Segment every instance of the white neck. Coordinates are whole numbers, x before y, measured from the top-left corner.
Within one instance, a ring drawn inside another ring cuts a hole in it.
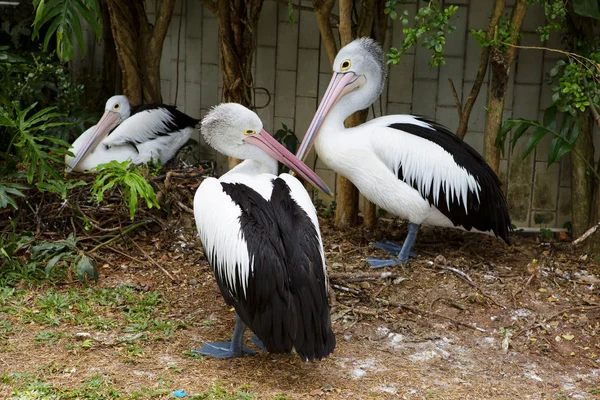
[[[249,159],[244,161],[233,168],[224,175],[235,174],[240,173],[252,175],[266,173],[276,175],[278,170],[278,161],[270,157],[266,157],[260,160]]]

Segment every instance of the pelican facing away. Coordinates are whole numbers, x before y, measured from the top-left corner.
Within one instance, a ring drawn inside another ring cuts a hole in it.
[[[80,171],[92,170],[99,165],[115,160],[120,162],[130,160],[134,164],[143,164],[155,159],[163,164],[170,160],[189,139],[199,121],[179,111],[174,106],[149,104],[131,107],[126,96],[112,96],[106,103],[104,114],[98,123],[87,130],[74,141],[70,150],[76,157],[65,156],[66,172],[73,170]]]
[[[245,160],[218,179],[206,178],[197,190],[194,199],[194,211],[197,227],[204,251],[226,303],[236,309],[236,324],[231,342],[206,343],[197,353],[222,358],[238,357],[255,352],[243,345],[243,335],[246,325],[255,333],[254,343],[272,353],[289,353],[293,348],[305,360],[321,359],[331,353],[335,346],[335,338],[331,328],[327,293],[328,289],[323,248],[316,211],[309,195],[300,181],[288,174],[276,175],[279,160],[316,187],[331,196],[331,192],[318,176],[266,132],[259,117],[253,112],[239,104],[226,103],[213,108],[202,120],[201,131],[206,143],[225,155]]]
[[[318,155],[327,166],[349,179],[367,199],[388,211],[409,221],[407,238],[401,247],[389,242],[377,243],[373,245],[395,255],[403,263],[409,262],[420,225],[425,224],[491,233],[508,242],[510,220],[500,181],[493,171],[476,151],[444,127],[421,117],[410,115],[392,115],[376,118],[359,126],[346,129],[343,121],[357,110],[368,108],[380,95],[385,83],[387,69],[382,48],[371,38],[360,38],[343,47],[336,56],[333,76],[307,132],[298,150],[298,158],[303,160],[314,142]],[[398,264],[392,260],[368,259],[369,263],[375,268]]]

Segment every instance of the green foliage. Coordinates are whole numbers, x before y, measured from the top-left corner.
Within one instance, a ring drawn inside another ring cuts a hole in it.
[[[544,113],[542,125],[536,121],[523,119],[510,119],[506,120],[496,140],[496,145],[504,150],[504,143],[510,131],[514,129],[511,141],[513,150],[518,141],[529,128],[535,128],[526,145],[523,157],[527,157],[548,133],[553,137],[550,144],[550,149],[548,155],[548,166],[558,161],[567,154],[572,151],[579,136],[579,117],[573,117],[569,114],[562,114],[562,121],[557,131],[557,120],[559,115],[556,106],[551,106]]]
[[[594,18],[592,19],[600,20],[600,2],[597,0],[573,0],[573,6],[574,12],[584,17]]]
[[[18,235],[14,234],[0,236],[0,284],[12,284],[19,281],[32,282],[50,277],[58,265],[66,268],[73,267],[80,280],[90,279],[97,280],[98,274],[94,265],[88,257],[77,249],[77,238],[72,234],[66,239],[53,242],[35,240],[31,232],[23,232]]]
[[[542,42],[548,40],[551,32],[555,31],[558,32],[562,31],[567,14],[566,4],[565,0],[541,0],[544,10],[547,22],[546,25],[538,27],[536,31],[540,34]]]
[[[520,37],[520,33],[516,31],[508,18],[502,17],[498,23],[494,37],[488,41],[486,37],[486,31],[480,29],[478,30],[472,29],[471,33],[478,42],[480,46],[484,48],[489,47],[496,47],[498,50],[503,52],[507,50],[509,46],[508,43],[515,41]]]
[[[60,179],[60,175],[51,163],[64,164],[64,155],[69,154],[68,149],[70,145],[66,142],[58,138],[41,134],[48,129],[54,127],[68,125],[64,122],[51,122],[57,117],[62,115],[56,112],[54,107],[45,108],[28,117],[28,113],[36,106],[36,102],[24,110],[20,110],[17,104],[13,103],[15,115],[11,115],[10,111],[4,108],[0,109],[0,127],[6,127],[12,138],[11,144],[17,149],[23,163],[29,166],[26,175],[28,184],[32,183],[37,172],[38,182],[43,182],[46,175],[50,175],[56,179]],[[9,144],[8,152],[12,148]]]
[[[100,165],[95,169],[99,171],[92,188],[92,193],[97,199],[98,204],[102,202],[106,191],[114,187],[118,186],[122,188],[124,192],[124,201],[128,204],[130,211],[130,219],[134,219],[139,197],[145,200],[148,208],[156,207],[160,210],[160,206],[157,201],[155,192],[153,188],[141,174],[139,168],[133,164],[128,160],[120,163],[116,161]]]
[[[400,16],[403,27],[403,32],[405,36],[400,48],[391,47],[387,55],[388,63],[398,64],[402,56],[407,53],[409,49],[415,46],[420,42],[422,46],[430,50],[432,53],[429,63],[429,67],[437,67],[444,64],[443,50],[446,43],[446,37],[457,28],[449,22],[458,9],[457,6],[451,5],[441,10],[438,7],[434,2],[429,2],[427,6],[421,7],[414,18],[416,23],[414,28],[408,28],[409,22],[409,14],[406,9]],[[390,0],[386,2],[385,13],[389,14],[390,18],[395,19],[399,17],[396,11],[395,11],[397,0]]]
[[[292,0],[288,0],[288,18],[290,22],[290,25],[293,26],[295,19],[294,13]]]
[[[552,86],[553,94],[552,99],[554,104],[557,105],[560,111],[567,112],[574,116],[579,112],[585,112],[592,102],[596,108],[600,107],[600,89],[598,85],[598,78],[600,71],[600,51],[596,51],[588,54],[588,59],[570,57],[566,60],[558,60],[555,66],[550,72],[550,77],[549,81]]]
[[[288,150],[293,154],[296,153],[299,142],[294,132],[282,123],[282,128],[276,131],[273,137],[280,143]],[[279,174],[284,173],[287,169],[287,167],[279,163]]]
[[[45,52],[47,51],[49,43],[54,35],[56,39],[56,49],[59,59],[64,62],[70,61],[74,55],[74,42],[76,40],[82,53],[85,54],[86,47],[82,28],[79,17],[83,17],[93,30],[99,39],[102,33],[102,24],[100,8],[97,0],[33,0],[34,6],[36,10],[35,17],[33,24],[34,31],[32,36],[34,40],[39,37],[41,27],[49,23],[45,36],[43,47]]]
[[[42,192],[47,192],[54,193],[60,195],[63,200],[66,200],[69,191],[77,187],[86,186],[88,183],[84,181],[66,180],[55,180],[51,179],[46,182],[42,182],[37,184],[38,189]],[[1,208],[1,202],[0,205]]]
[[[18,209],[18,207],[14,197],[26,197],[22,190],[27,190],[28,187],[15,182],[5,181],[0,181],[0,208],[5,208],[10,204],[14,209]]]

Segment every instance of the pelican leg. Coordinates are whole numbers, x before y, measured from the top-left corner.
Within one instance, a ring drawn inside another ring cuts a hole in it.
[[[207,342],[198,350],[193,350],[193,352],[204,355],[211,356],[217,358],[230,358],[241,357],[244,355],[256,355],[255,351],[243,345],[243,335],[246,327],[240,317],[236,313],[236,324],[231,342]]]
[[[263,342],[259,339],[257,335],[256,334],[251,337],[250,341],[260,349],[266,352],[268,352],[267,348],[266,347]]]
[[[403,263],[408,263],[412,258],[417,256],[412,250],[413,247],[416,241],[417,234],[419,230],[420,226],[419,224],[409,223],[408,228],[408,234],[402,246],[399,246],[392,242],[388,241],[373,243],[372,246],[390,253],[390,254],[397,255],[398,260]],[[368,258],[366,261],[375,269],[398,265],[397,261],[389,259]]]

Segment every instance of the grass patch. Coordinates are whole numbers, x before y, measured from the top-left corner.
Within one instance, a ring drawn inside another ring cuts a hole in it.
[[[171,397],[173,392],[172,383],[165,379],[158,379],[161,388],[152,388],[142,387],[132,392],[126,392],[116,389],[110,378],[102,374],[96,374],[77,387],[70,388],[62,386],[58,387],[48,383],[30,373],[5,373],[0,375],[0,383],[12,387],[12,395],[21,400],[45,399],[58,400],[74,400],[78,399],[97,400],[110,400],[123,399],[127,400],[160,398]],[[222,381],[212,384],[207,392],[198,394],[190,393],[184,398],[198,400],[249,400],[259,398],[255,393],[250,392],[246,385],[237,390],[231,391],[224,388]],[[286,400],[287,396],[276,395],[273,400]]]
[[[39,345],[52,345],[58,340],[63,337],[63,333],[56,332],[49,330],[45,330],[47,331],[42,331],[38,333],[34,339],[34,342]]]

